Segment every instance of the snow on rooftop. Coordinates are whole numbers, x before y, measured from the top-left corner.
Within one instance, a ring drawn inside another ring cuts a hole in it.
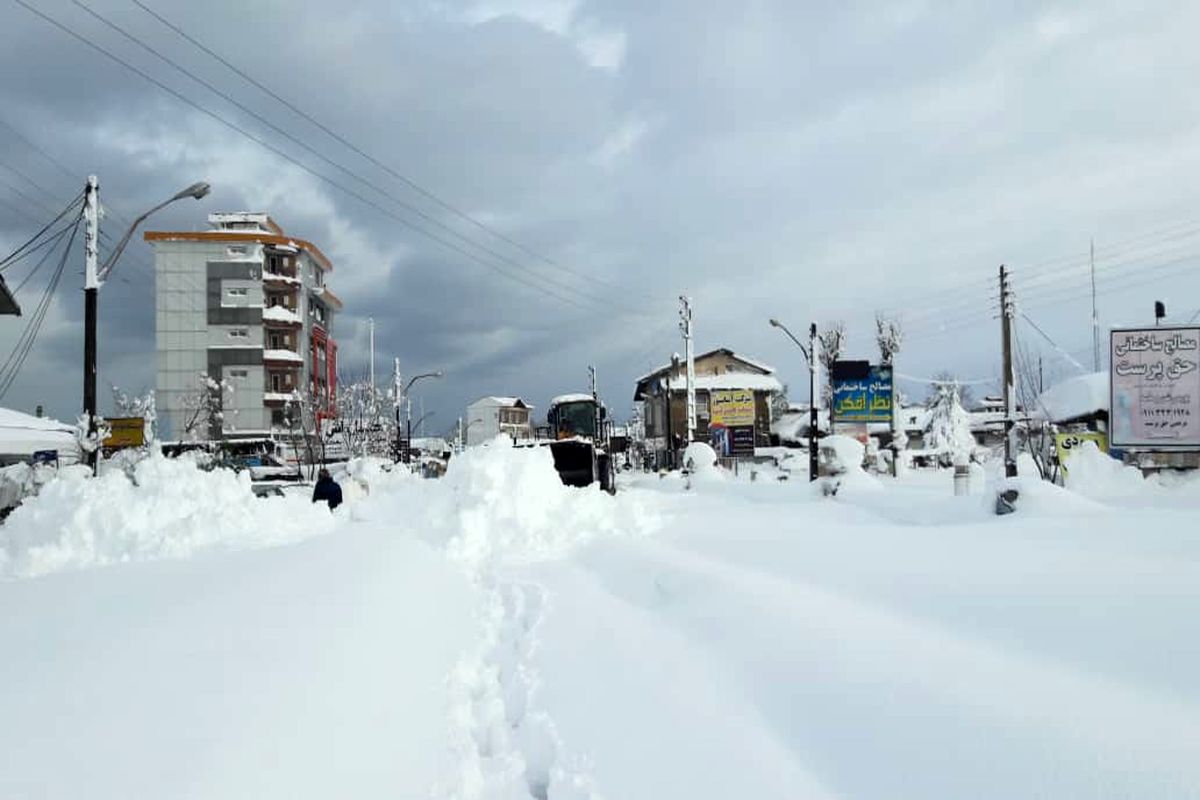
[[[78,455],[78,445],[74,427],[50,418],[41,418],[11,409],[0,408],[0,454],[22,456],[31,456],[35,451],[56,450],[60,452],[60,456]]]
[[[1036,407],[1033,411],[1034,415],[1042,416],[1053,422],[1067,421],[1089,416],[1098,412],[1107,412],[1109,408],[1109,374],[1105,372],[1096,372],[1082,375],[1066,380],[1048,389],[1039,396]]]
[[[484,396],[479,398],[470,404],[472,406],[483,404],[496,406],[511,407],[515,406],[519,403],[528,409],[533,407],[521,398],[513,396]]]
[[[583,393],[567,393],[553,398],[550,403],[551,406],[576,402],[589,402],[595,400],[591,394]]]
[[[249,230],[256,228],[263,232],[273,232],[278,228],[268,214],[264,212],[215,212],[209,214],[207,218],[210,225],[218,229],[228,229]]]
[[[743,389],[755,391],[782,392],[783,387],[780,381],[773,375],[763,375],[751,373],[729,372],[723,374],[713,375],[697,375],[695,381],[695,389],[702,390]],[[684,388],[681,381],[679,388]]]
[[[733,351],[732,357],[737,359],[747,364],[762,370],[765,372],[772,373],[776,372],[775,368],[762,362]]]

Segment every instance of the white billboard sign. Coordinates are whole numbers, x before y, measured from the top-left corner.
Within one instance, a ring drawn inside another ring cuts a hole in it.
[[[1110,443],[1112,448],[1173,449],[1200,449],[1200,327],[1164,327],[1113,329],[1110,340]]]

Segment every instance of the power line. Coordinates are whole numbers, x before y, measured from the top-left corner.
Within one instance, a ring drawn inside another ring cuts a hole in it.
[[[619,290],[618,286],[593,275],[581,274],[555,260],[533,250],[458,208],[382,161],[368,153],[259,81],[208,47],[184,30],[138,0],[130,1],[175,33],[272,98],[347,148],[445,210],[530,256],[558,269],[583,279],[604,284]]]
[[[1020,313],[1021,317],[1061,355],[1083,373],[1089,372],[1083,366],[1066,351],[1062,348],[1044,331],[1035,323],[1029,315],[1022,311]]]
[[[411,229],[419,232],[442,245],[516,282],[589,313],[594,313],[598,307],[590,307],[539,284],[529,281],[477,256],[403,218],[352,189],[348,188],[297,160],[278,148],[190,99],[133,65],[93,42],[67,26],[34,8],[23,0],[12,0],[16,3],[78,41],[146,80],[177,99],[280,157],[321,181],[338,189]]]
[[[63,210],[29,239],[0,261],[0,272],[26,255],[29,248],[48,230],[74,208],[82,197],[84,193],[80,192]]]
[[[554,284],[560,289],[596,303],[598,307],[606,308],[611,303],[604,298],[582,290],[551,276],[536,273],[527,266],[470,238],[327,156],[168,57],[92,9],[80,0],[71,0],[75,5],[108,27],[189,78],[318,159],[453,237],[537,279]],[[142,76],[187,102],[237,130],[265,147],[265,142],[202,107],[143,72],[137,70]],[[444,240],[422,227],[389,212],[384,212],[416,231],[444,244]],[[344,187],[309,168],[276,148],[270,148],[294,163],[344,191],[349,191]],[[383,210],[381,206],[371,202],[372,207]],[[361,200],[365,200],[360,194],[353,194]],[[137,69],[122,61],[129,69]],[[475,258],[481,263],[488,264],[483,259]],[[24,6],[24,0],[14,0]],[[535,287],[539,284],[526,284]]]
[[[38,261],[33,268],[12,290],[13,295],[18,294],[24,287],[40,270],[64,235],[75,226],[69,225],[37,245],[30,251],[30,255],[37,250],[48,246],[49,248]]]
[[[0,400],[4,397],[13,384],[35,343],[58,285],[64,272],[69,255],[83,215],[83,208],[80,206],[78,215],[71,229],[71,233],[55,271],[47,285],[38,304],[8,358],[0,368]]]

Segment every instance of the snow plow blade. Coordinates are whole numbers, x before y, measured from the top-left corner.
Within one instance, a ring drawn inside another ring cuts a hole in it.
[[[594,466],[594,450],[590,442],[576,441],[553,441],[550,446],[552,453],[555,467],[563,484],[570,486],[583,487],[591,485],[595,481]]]

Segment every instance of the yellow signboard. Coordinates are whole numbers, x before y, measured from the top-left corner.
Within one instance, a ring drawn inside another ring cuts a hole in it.
[[[717,426],[722,425],[729,428],[744,426],[753,426],[755,422],[755,400],[753,391],[742,389],[733,390],[715,390],[710,393],[710,426]]]
[[[144,432],[145,424],[144,417],[127,417],[125,418],[107,418],[106,421],[111,429],[111,434],[103,441],[103,448],[118,449],[144,446],[145,440]]]
[[[1108,452],[1108,446],[1107,436],[1104,432],[1089,431],[1070,433],[1056,433],[1055,438],[1055,447],[1060,468],[1065,476],[1067,469],[1066,463],[1073,451],[1079,449],[1083,443],[1089,441],[1094,442],[1101,452]]]

